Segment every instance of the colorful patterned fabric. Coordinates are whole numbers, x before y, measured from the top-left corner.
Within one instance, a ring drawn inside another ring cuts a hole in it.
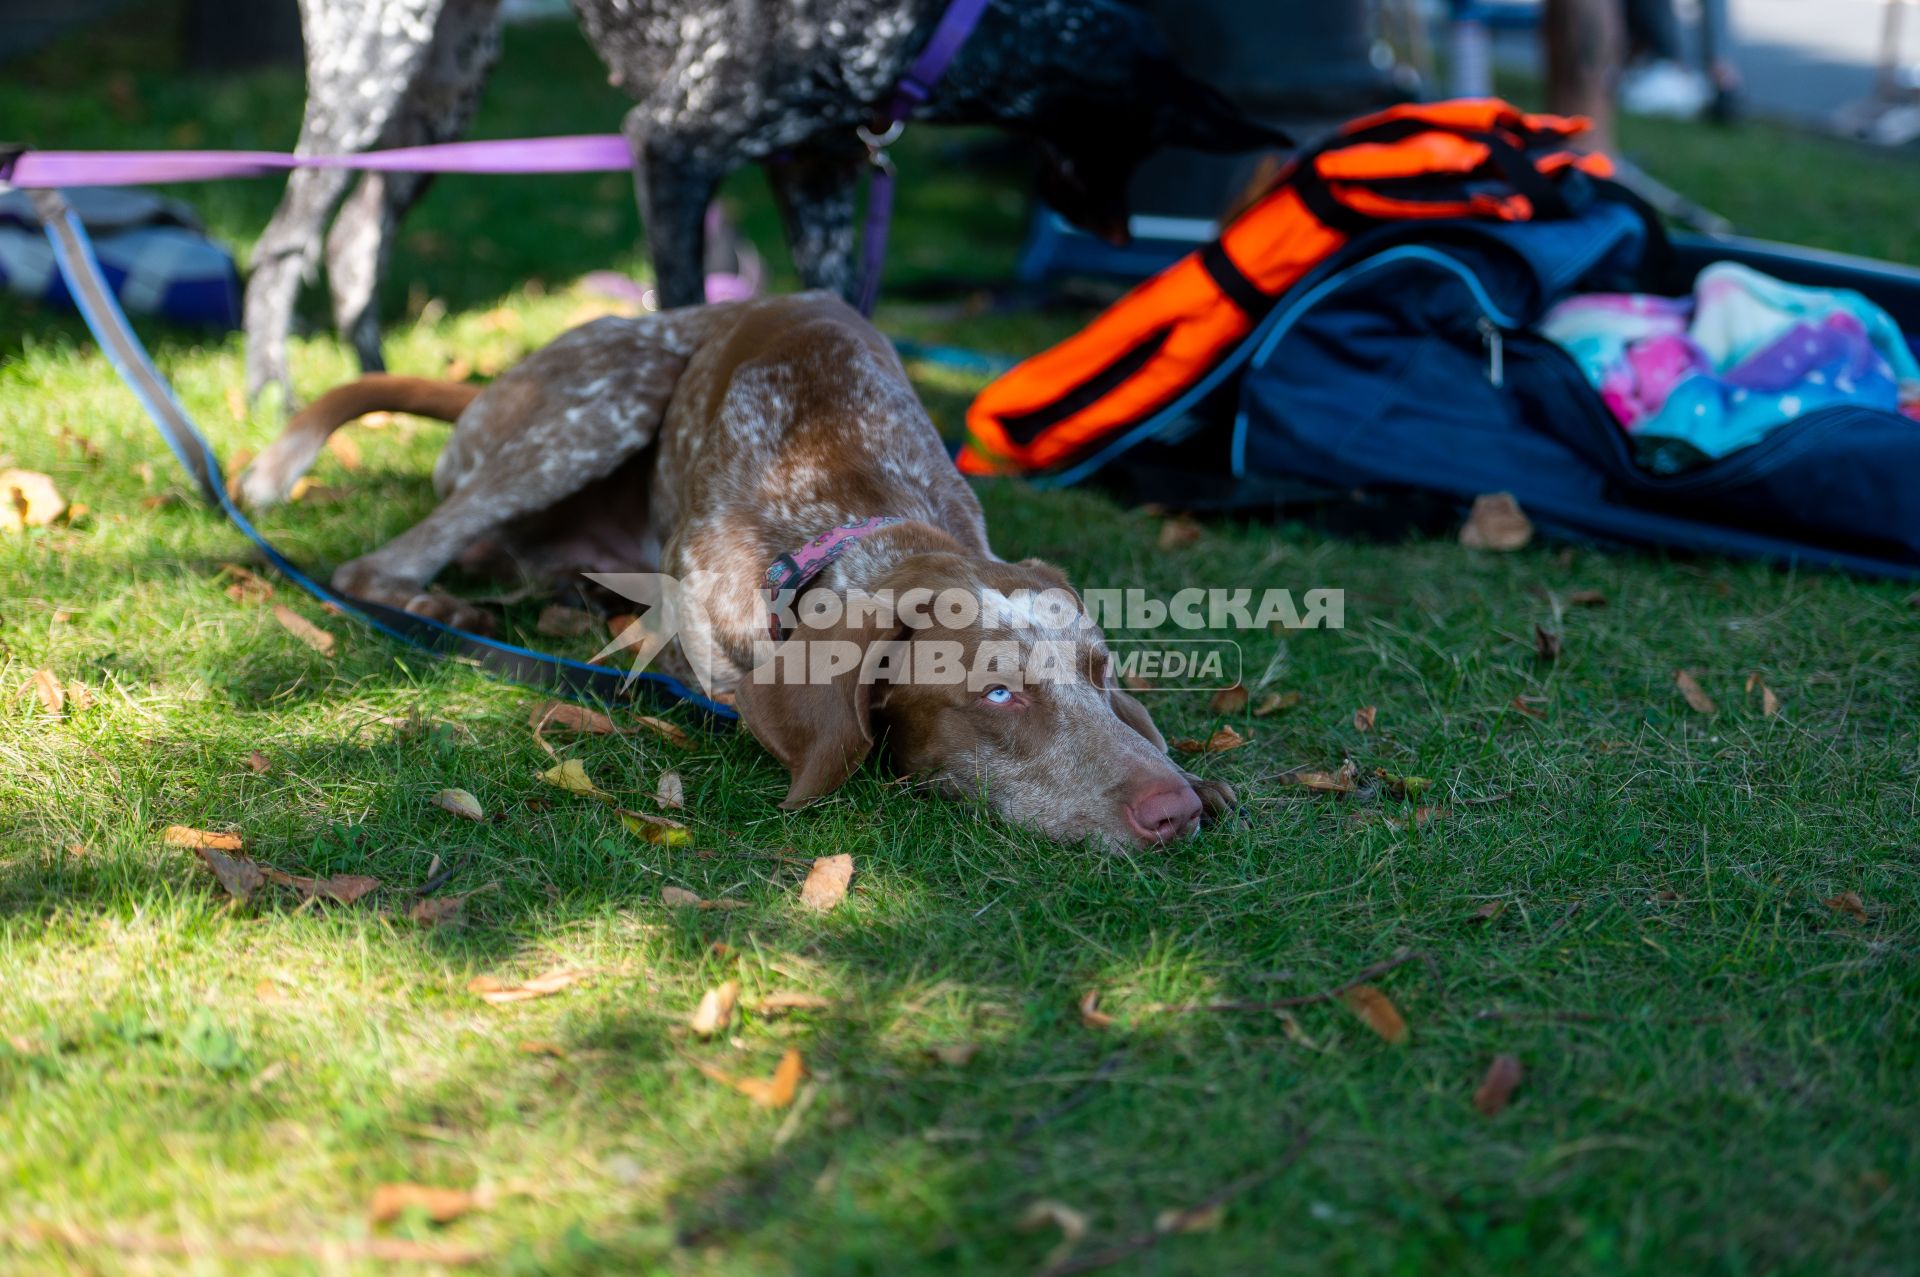
[[[1740,264],[1721,262],[1702,271],[1688,299],[1634,294],[1595,294],[1571,298],[1552,309],[1540,330],[1569,353],[1631,437],[1640,463],[1660,473],[1677,472],[1757,442],[1778,427],[1817,409],[1839,404],[1899,411],[1920,419],[1920,364],[1891,316],[1856,292],[1793,286]]]

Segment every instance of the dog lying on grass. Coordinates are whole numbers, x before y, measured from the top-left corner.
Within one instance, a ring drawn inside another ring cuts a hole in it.
[[[1000,815],[1064,842],[1092,836],[1116,846],[1152,846],[1182,837],[1235,803],[1231,789],[1177,769],[1146,709],[1116,685],[1105,641],[1058,570],[1038,560],[1005,563],[991,552],[979,503],[955,469],[888,341],[834,295],[814,293],[590,322],[563,335],[485,386],[376,374],[332,390],[304,410],[237,481],[243,499],[258,507],[282,501],[334,429],[366,411],[401,410],[457,423],[433,473],[440,506],[409,531],[333,573],[335,589],[471,629],[490,625],[487,613],[428,586],[447,564],[503,565],[568,584],[580,573],[659,572],[704,583],[705,624],[680,631],[681,658],[736,704],[746,727],[790,771],[789,808],[837,789],[882,741],[892,766],[955,798],[978,794]],[[854,605],[891,599],[893,610]]]

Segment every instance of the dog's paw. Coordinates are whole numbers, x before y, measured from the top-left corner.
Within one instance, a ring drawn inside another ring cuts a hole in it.
[[[1239,811],[1239,801],[1236,790],[1226,782],[1198,777],[1189,773],[1182,774],[1202,802],[1202,811],[1200,822],[1203,827],[1215,824]]]

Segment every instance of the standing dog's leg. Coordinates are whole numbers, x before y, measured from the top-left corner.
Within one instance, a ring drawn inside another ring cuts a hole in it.
[[[393,235],[400,221],[432,181],[429,175],[401,173],[368,173],[341,209],[327,238],[327,268],[335,322],[340,334],[353,345],[364,371],[382,370],[377,293],[390,259]],[[498,0],[448,0],[434,28],[432,46],[380,141],[383,146],[425,145],[457,140],[469,126],[487,77],[499,54]]]
[[[376,144],[399,108],[432,43],[432,33],[446,0],[301,0],[308,92],[298,150],[307,153],[359,152]],[[289,177],[286,193],[255,248],[245,297],[246,371],[249,398],[256,397],[269,385],[278,385],[291,401],[285,348],[301,283],[316,263],[323,225],[352,180],[345,171],[300,169]]]
[[[851,300],[856,289],[854,239],[856,191],[864,156],[857,147],[815,143],[795,151],[789,158],[765,166],[780,210],[795,267],[805,286],[832,290]]]
[[[629,112],[623,128],[634,157],[635,185],[656,279],[656,293],[663,310],[698,304],[704,301],[705,211],[726,168],[716,157],[733,154],[733,146],[710,139],[694,140],[659,124],[652,109],[643,105]]]

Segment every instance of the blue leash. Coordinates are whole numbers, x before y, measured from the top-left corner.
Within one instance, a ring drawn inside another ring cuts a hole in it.
[[[343,595],[318,582],[278,551],[251,523],[229,496],[215,455],[138,338],[104,276],[87,233],[56,189],[37,189],[32,194],[62,278],[87,327],[209,505],[215,506],[257,547],[272,566],[311,595],[394,640],[436,655],[466,660],[498,677],[574,697],[617,704],[634,699],[642,688],[651,700],[688,703],[720,723],[737,722],[737,712],[665,674],[622,670],[543,653],[457,629],[396,608]]]

